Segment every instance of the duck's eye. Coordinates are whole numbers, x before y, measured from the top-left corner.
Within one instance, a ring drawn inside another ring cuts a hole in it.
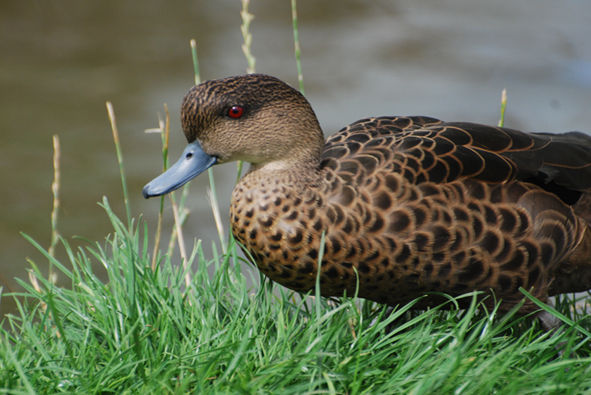
[[[242,106],[236,105],[232,105],[228,110],[228,116],[231,118],[236,119],[241,118],[244,112],[244,108]]]

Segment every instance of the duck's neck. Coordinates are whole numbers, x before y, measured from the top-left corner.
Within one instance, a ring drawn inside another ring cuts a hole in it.
[[[317,186],[320,182],[319,159],[312,160],[307,159],[302,161],[286,160],[278,160],[262,164],[252,164],[248,172],[244,177],[242,181],[248,183],[250,188],[257,184],[260,186],[281,185],[295,191]]]
[[[276,160],[264,163],[254,164],[251,163],[249,172],[258,172],[261,174],[267,174],[271,175],[279,173],[301,172],[305,170],[308,171],[316,171],[319,167],[319,159],[313,157],[311,158],[305,158],[301,160],[294,160],[293,158]]]

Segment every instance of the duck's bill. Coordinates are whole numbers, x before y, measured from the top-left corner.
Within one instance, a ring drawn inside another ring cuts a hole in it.
[[[147,184],[143,189],[142,194],[146,198],[163,195],[173,191],[179,188],[215,164],[218,159],[205,153],[199,143],[196,141],[187,146],[183,152],[179,160],[172,166],[162,174]]]

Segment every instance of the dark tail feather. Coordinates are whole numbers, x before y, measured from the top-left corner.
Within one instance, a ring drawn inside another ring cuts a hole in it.
[[[539,171],[547,177],[545,181],[548,182],[552,181],[561,186],[579,191],[591,189],[591,136],[585,134],[580,132],[569,132],[560,134],[535,133],[535,135],[549,139],[548,143],[537,152],[542,162]]]

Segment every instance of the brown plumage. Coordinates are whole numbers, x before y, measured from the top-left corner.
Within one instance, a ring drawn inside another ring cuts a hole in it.
[[[318,121],[307,100],[297,91],[272,76],[247,75],[206,82],[191,89],[183,101],[182,124],[189,143],[198,142],[209,164],[245,159],[253,166],[234,188],[231,203],[231,223],[234,236],[254,258],[259,269],[272,280],[302,293],[315,287],[322,234],[325,238],[320,281],[323,296],[354,295],[357,283],[360,297],[392,305],[404,302],[433,291],[457,295],[473,290],[493,291],[506,310],[524,298],[520,286],[542,300],[553,294],[591,289],[591,235],[588,222],[591,218],[591,138],[579,132],[560,134],[524,133],[516,130],[461,122],[446,122],[426,117],[377,117],[357,121],[324,140]],[[146,197],[165,193],[187,181],[166,180],[166,188],[149,183],[143,191]],[[438,302],[437,297],[423,299],[423,306]],[[525,303],[521,312],[533,311],[533,304]]]

